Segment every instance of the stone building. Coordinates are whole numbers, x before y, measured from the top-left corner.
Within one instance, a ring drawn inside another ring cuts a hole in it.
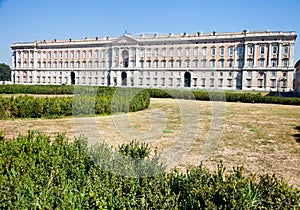
[[[295,91],[298,96],[300,96],[300,61],[299,59],[295,65],[296,72],[295,73]]]
[[[12,44],[12,82],[19,84],[64,84],[106,86],[155,87],[179,88],[216,89],[249,90],[278,90],[283,91],[292,89],[294,65],[294,47],[296,36],[295,32],[269,31],[245,31],[240,32],[220,33],[214,32],[207,34],[200,32],[193,34],[184,33],[180,34],[145,34],[137,35],[125,34],[117,38],[106,37],[100,38],[86,38],[82,40],[46,40]]]

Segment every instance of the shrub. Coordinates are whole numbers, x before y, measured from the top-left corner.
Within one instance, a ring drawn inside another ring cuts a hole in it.
[[[242,168],[235,168],[233,173],[229,174],[225,173],[225,169],[221,163],[215,172],[210,172],[201,166],[191,168],[183,174],[175,169],[168,173],[163,172],[164,167],[160,165],[157,158],[147,144],[135,142],[120,145],[118,149],[114,149],[106,143],[100,143],[89,148],[85,137],[80,137],[69,143],[63,134],[58,134],[52,142],[48,136],[31,132],[14,140],[8,140],[0,133],[0,209],[137,209],[279,209],[300,209],[300,191],[274,176],[265,175],[248,177],[244,175]],[[128,171],[127,176],[119,176],[118,172]],[[127,162],[128,158],[137,158],[135,162]],[[154,176],[141,176],[146,172]]]

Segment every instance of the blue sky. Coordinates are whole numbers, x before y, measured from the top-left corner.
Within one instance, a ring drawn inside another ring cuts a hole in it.
[[[200,30],[207,34],[213,31],[220,32],[226,32],[241,31],[245,29],[252,30],[293,31],[300,35],[300,0],[250,0],[246,1],[236,0],[153,0],[129,0],[125,1],[117,0],[0,0],[0,17],[2,30],[0,32],[0,63],[5,63],[11,65],[11,53],[10,44],[17,42],[26,42],[47,39],[83,39],[86,37],[101,37],[106,36],[117,37],[123,34],[126,29],[132,34],[149,32],[166,33],[183,33],[181,32],[194,33]],[[300,41],[297,39],[295,50],[295,62],[300,58]]]

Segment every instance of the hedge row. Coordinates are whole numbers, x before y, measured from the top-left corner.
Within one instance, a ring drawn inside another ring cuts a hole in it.
[[[100,94],[95,96],[82,94],[77,94],[72,97],[35,97],[26,95],[14,97],[0,97],[0,119],[15,118],[55,118],[74,115],[77,116],[99,114],[109,114],[117,112],[132,112],[148,108],[150,102],[150,98],[148,93],[144,91],[135,91],[123,89],[115,94]]]
[[[300,209],[300,191],[274,176],[260,175],[248,177],[243,174],[242,168],[235,168],[233,173],[227,174],[221,164],[215,172],[210,172],[201,166],[195,167],[183,174],[175,170],[165,174],[164,168],[158,161],[158,156],[145,144],[134,142],[121,145],[117,150],[104,143],[89,148],[85,139],[81,137],[69,144],[63,135],[58,135],[53,142],[47,135],[30,133],[26,136],[20,136],[15,140],[6,140],[0,134],[0,209]],[[125,176],[117,175],[126,171]]]
[[[147,89],[151,97],[156,98],[170,98],[185,99],[189,99],[209,101],[223,101],[232,102],[255,103],[262,103],[275,104],[296,105],[300,105],[300,98],[287,98],[271,96],[262,96],[259,92],[258,94],[248,93],[229,92],[223,91],[225,92],[219,91],[204,91],[190,90],[192,91],[185,90],[163,89]]]

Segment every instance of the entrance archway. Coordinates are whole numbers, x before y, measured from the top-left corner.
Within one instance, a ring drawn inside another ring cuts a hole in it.
[[[126,50],[125,49],[122,53],[123,67],[127,68],[129,65],[129,52]]]
[[[121,85],[123,86],[127,86],[127,73],[126,72],[122,72],[121,75],[121,81],[122,79]]]
[[[189,72],[185,72],[184,77],[184,87],[191,87],[191,73]]]
[[[75,72],[71,72],[71,85],[75,85]]]

